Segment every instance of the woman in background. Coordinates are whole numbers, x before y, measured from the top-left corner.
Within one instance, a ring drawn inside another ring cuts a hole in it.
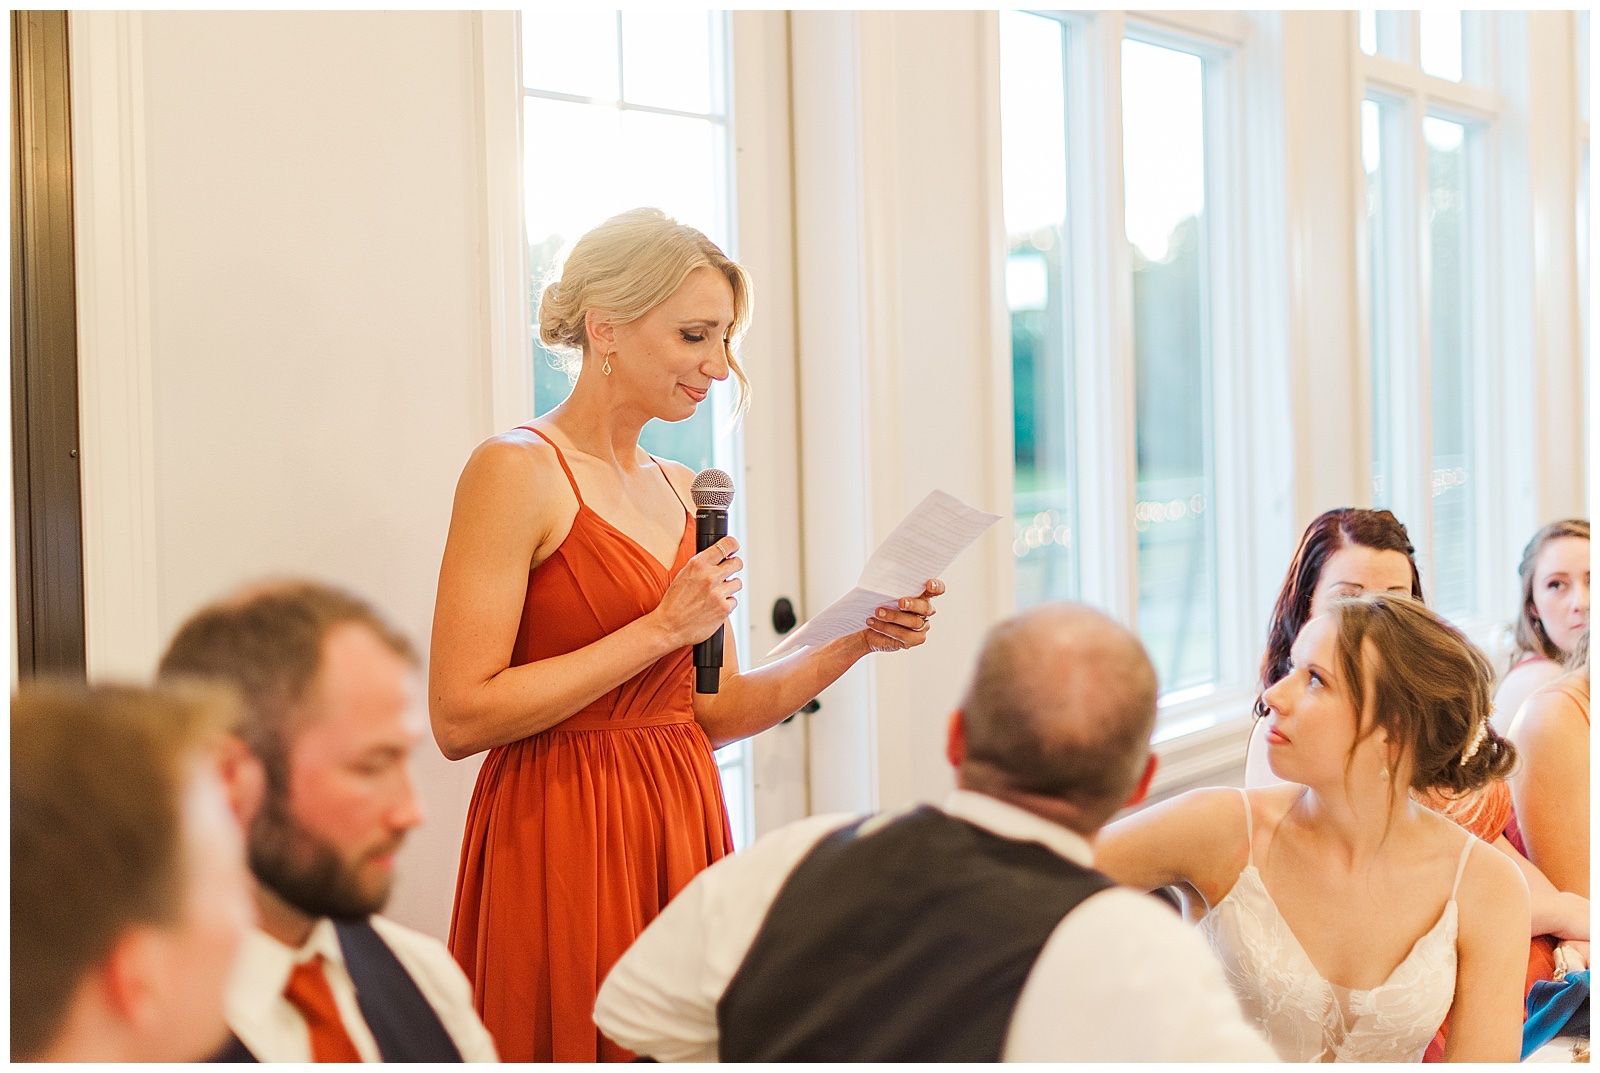
[[[1588,625],[1590,525],[1586,519],[1564,519],[1541,528],[1526,545],[1518,570],[1521,584],[1521,604],[1514,632],[1515,651],[1510,668],[1500,684],[1495,697],[1495,728],[1506,734],[1522,703],[1537,690],[1559,678],[1580,634]]]
[[[581,366],[570,396],[542,418],[479,445],[460,478],[440,574],[430,662],[430,709],[436,741],[452,760],[488,750],[468,809],[450,937],[451,949],[472,981],[478,1009],[505,1061],[622,1061],[632,1056],[599,1034],[591,1018],[599,983],[634,938],[696,873],[732,849],[713,749],[768,728],[796,711],[870,651],[900,651],[924,642],[941,582],[879,611],[858,632],[743,674],[730,631],[719,694],[696,694],[690,648],[725,624],[740,588],[738,542],[731,536],[696,554],[690,470],[642,451],[638,438],[647,421],[684,421],[728,375],[746,384],[732,348],[750,318],[750,287],[744,271],[702,234],[650,208],[613,217],[578,240],[540,302],[539,331],[545,345],[580,355]]]
[[[1528,921],[1527,889],[1512,863],[1413,798],[1415,792],[1465,793],[1506,775],[1515,754],[1488,726],[1492,668],[1464,636],[1408,596],[1371,594],[1338,601],[1302,629],[1292,648],[1290,669],[1264,693],[1270,765],[1288,784],[1250,791],[1224,788],[1193,791],[1108,826],[1096,844],[1096,865],[1119,882],[1141,889],[1181,883],[1207,907],[1200,924],[1218,954],[1244,1010],[1286,1061],[1418,1061],[1448,1013],[1454,1021],[1445,1056],[1454,1061],[1516,1061],[1520,1051],[1522,1008],[1520,980]]]
[[[1387,510],[1337,508],[1323,512],[1309,523],[1295,552],[1275,602],[1260,670],[1259,687],[1263,691],[1289,672],[1291,645],[1308,620],[1326,611],[1334,599],[1372,592],[1407,594],[1422,602],[1423,594],[1413,548],[1405,527]],[[1255,723],[1247,747],[1246,786],[1258,786],[1277,781],[1268,767],[1262,704],[1258,697]]]

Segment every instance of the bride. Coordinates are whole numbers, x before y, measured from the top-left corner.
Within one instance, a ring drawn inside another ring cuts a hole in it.
[[[1291,668],[1266,691],[1268,762],[1287,784],[1248,791],[1229,788],[1197,790],[1106,827],[1096,845],[1096,866],[1120,882],[1143,890],[1177,884],[1205,905],[1200,924],[1223,964],[1242,1007],[1285,1061],[1417,1061],[1448,1012],[1452,1026],[1444,1058],[1450,1061],[1517,1061],[1520,1053],[1522,997],[1530,909],[1525,882],[1511,861],[1450,821],[1414,801],[1408,790],[1465,794],[1510,771],[1515,752],[1488,727],[1492,673],[1489,663],[1459,632],[1408,596],[1373,594],[1341,602],[1305,625],[1293,645]]]

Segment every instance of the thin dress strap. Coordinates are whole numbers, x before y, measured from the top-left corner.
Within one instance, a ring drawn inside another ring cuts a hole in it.
[[[1253,822],[1251,805],[1247,790],[1242,787],[1238,789],[1244,805],[1247,839],[1247,866],[1253,865]]]
[[[546,434],[534,427],[525,425],[520,427],[534,433],[550,445],[555,452],[558,462],[566,476],[580,506],[585,504],[577,482],[559,446]]]
[[[1455,900],[1468,858],[1475,843],[1479,841],[1478,837],[1471,832],[1467,830],[1465,843],[1458,864],[1451,893],[1451,901]]]
[[[675,484],[666,473],[665,468],[657,457],[647,452],[654,462],[676,497],[687,513],[692,516],[696,513],[694,508],[684,501]]]

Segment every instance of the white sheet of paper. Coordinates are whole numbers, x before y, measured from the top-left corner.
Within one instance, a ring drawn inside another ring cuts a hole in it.
[[[783,639],[766,657],[773,658],[798,647],[819,645],[860,630],[877,607],[921,594],[926,580],[940,576],[963,550],[999,519],[999,515],[978,510],[942,490],[931,491],[891,532],[869,558],[855,587]]]

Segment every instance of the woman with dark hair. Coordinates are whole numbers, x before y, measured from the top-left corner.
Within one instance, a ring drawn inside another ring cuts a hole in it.
[[[1565,519],[1543,526],[1527,543],[1518,568],[1521,598],[1514,633],[1515,653],[1495,695],[1495,728],[1505,734],[1523,703],[1536,691],[1562,677],[1579,635],[1588,629],[1590,523],[1583,519]]]
[[[1287,783],[1255,790],[1201,789],[1143,810],[1104,829],[1096,845],[1096,866],[1136,890],[1179,884],[1207,909],[1199,924],[1218,955],[1243,1009],[1285,1061],[1414,1061],[1420,1059],[1448,1014],[1454,1023],[1444,1056],[1453,1061],[1516,1061],[1520,1052],[1523,992],[1516,974],[1524,961],[1529,912],[1528,889],[1512,863],[1416,800],[1425,793],[1467,794],[1507,775],[1516,760],[1513,748],[1489,729],[1491,666],[1465,636],[1409,596],[1379,593],[1338,600],[1304,626],[1291,649],[1289,670],[1264,692],[1270,764]]]
[[[1372,592],[1407,593],[1422,602],[1423,594],[1414,550],[1405,527],[1388,511],[1345,507],[1325,511],[1308,525],[1290,564],[1273,611],[1260,673],[1260,688],[1264,690],[1289,672],[1291,645],[1307,621],[1326,610],[1334,599]],[[1246,784],[1252,786],[1275,781],[1266,763],[1264,708],[1259,697],[1256,706],[1257,724],[1252,728],[1246,762]]]

